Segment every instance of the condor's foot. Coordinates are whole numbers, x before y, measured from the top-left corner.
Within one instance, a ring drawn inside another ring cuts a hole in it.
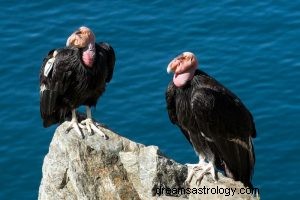
[[[85,125],[85,127],[88,131],[89,135],[91,135],[96,132],[97,133],[105,139],[108,139],[108,136],[103,133],[100,129],[97,123],[96,123],[90,118],[88,118],[86,119],[82,121],[81,120],[81,125]]]
[[[80,129],[80,128],[84,128],[84,126],[82,126],[82,125],[78,123],[77,119],[72,119],[69,123],[69,124],[66,130],[68,132],[72,129],[73,129],[78,133],[80,137],[84,138],[84,136]]]
[[[218,178],[215,166],[214,165],[212,162],[210,162],[203,168],[203,172],[202,170],[199,176],[196,180],[196,184],[199,186],[200,185],[202,180],[204,176],[204,175],[209,174],[211,174],[214,181],[217,182]]]
[[[83,126],[82,125],[78,123],[77,117],[75,109],[73,109],[72,112],[72,118],[70,122],[69,123],[68,127],[66,128],[66,132],[68,132],[72,129],[76,130],[75,131],[75,133],[76,131],[83,140],[84,136],[81,130],[80,131],[80,127],[81,129],[85,127]]]
[[[184,185],[189,186],[190,183],[193,177],[196,172],[205,168],[207,164],[202,158],[199,162],[200,163],[194,164],[188,164],[190,163],[185,164],[186,166],[191,167],[192,167],[192,168],[188,174],[186,179],[184,183]]]

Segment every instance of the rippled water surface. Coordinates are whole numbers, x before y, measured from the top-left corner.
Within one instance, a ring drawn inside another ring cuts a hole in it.
[[[114,47],[117,59],[114,77],[93,113],[95,118],[106,124],[112,129],[124,136],[141,143],[158,145],[165,154],[181,163],[197,162],[197,158],[192,148],[177,128],[170,123],[166,112],[164,94],[167,85],[171,78],[166,72],[166,66],[172,58],[183,51],[193,51],[198,57],[202,69],[216,78],[239,96],[251,111],[255,119],[258,136],[254,141],[257,161],[255,166],[254,185],[260,189],[261,199],[298,199],[300,194],[299,172],[300,156],[299,126],[300,96],[299,78],[300,74],[300,37],[300,1],[225,1],[218,3],[211,1],[168,1],[156,0],[146,4],[139,1],[75,1],[69,4],[54,0],[38,2],[18,1],[1,1],[0,12],[1,43],[0,76],[0,133],[0,199],[37,199],[38,189],[42,174],[41,170],[43,159],[47,152],[55,127],[43,129],[39,113],[39,86],[38,79],[39,69],[43,58],[50,49],[64,46],[68,35],[81,25],[90,26],[94,31],[98,41],[106,41]]]

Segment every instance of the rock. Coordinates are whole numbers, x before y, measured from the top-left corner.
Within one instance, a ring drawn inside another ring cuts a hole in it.
[[[159,199],[163,200],[188,199],[256,199],[251,195],[244,195],[233,193],[229,188],[237,190],[244,187],[240,182],[236,182],[218,173],[219,181],[215,184],[210,175],[204,177],[200,186],[196,185],[194,177],[188,189],[186,187],[184,195],[184,183],[189,169],[184,165],[177,163],[163,155],[156,146],[147,146],[139,144],[122,137],[106,128],[100,128],[109,138],[108,141],[96,134],[90,136],[85,132],[86,137],[83,139],[72,129],[68,134],[66,131],[67,123],[63,123],[57,129],[50,145],[48,154],[45,156],[42,170],[43,176],[39,190],[39,200],[58,200],[62,199],[71,200],[87,200],[110,199],[130,199],[134,200],[143,199]],[[223,194],[211,194],[218,191]],[[202,187],[202,194],[199,193]],[[193,194],[196,190],[198,194]]]

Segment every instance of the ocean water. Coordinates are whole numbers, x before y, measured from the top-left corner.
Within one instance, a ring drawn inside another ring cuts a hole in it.
[[[74,1],[70,3],[55,0],[47,1],[2,1],[0,7],[1,48],[0,71],[0,199],[37,199],[42,170],[43,159],[46,154],[56,126],[45,129],[42,125],[39,112],[39,70],[43,58],[51,49],[64,46],[67,38],[75,29],[84,24],[93,29],[98,41],[105,41],[111,44],[115,49],[117,60],[113,79],[93,112],[95,118],[123,136],[147,145],[157,145],[169,157],[181,163],[190,163],[197,162],[197,158],[192,148],[178,129],[170,123],[167,115],[164,95],[166,87],[172,77],[166,73],[166,67],[169,61],[183,51],[192,51],[197,55],[202,69],[217,79],[239,96],[251,111],[255,119],[257,131],[257,137],[254,141],[256,156],[255,172],[252,183],[260,189],[261,199],[299,199],[300,189],[299,167],[300,163],[300,142],[299,138],[300,126],[300,80],[300,1],[240,1],[226,0],[221,2],[207,1],[171,1],[155,0],[148,3],[134,0],[128,1]]]

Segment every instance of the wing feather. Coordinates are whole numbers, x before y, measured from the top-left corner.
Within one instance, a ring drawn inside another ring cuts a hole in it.
[[[100,55],[100,56],[102,59],[104,54],[107,58],[107,74],[106,81],[107,83],[110,82],[113,76],[114,69],[115,63],[115,54],[114,50],[110,44],[104,42],[100,42],[98,45],[101,47],[102,51],[99,51]]]
[[[218,155],[225,162],[225,173],[235,179],[244,182],[246,185],[251,186],[251,179],[255,161],[255,157],[251,137],[256,135],[253,119],[251,114],[239,99],[227,89],[215,82],[215,83],[209,87],[196,85],[193,90],[191,105],[193,114],[199,127],[207,140],[211,142],[216,146],[214,154]]]
[[[69,88],[72,74],[72,65],[67,64],[75,57],[72,57],[72,49],[59,49],[57,54],[53,63],[53,67],[46,77],[44,73],[46,63],[49,59],[53,58],[54,49],[49,52],[42,65],[40,75],[40,113],[43,120],[43,125],[46,127],[50,126],[51,124],[59,122],[61,118],[65,115],[67,111],[61,105],[59,100],[59,96],[65,93],[65,91]]]

